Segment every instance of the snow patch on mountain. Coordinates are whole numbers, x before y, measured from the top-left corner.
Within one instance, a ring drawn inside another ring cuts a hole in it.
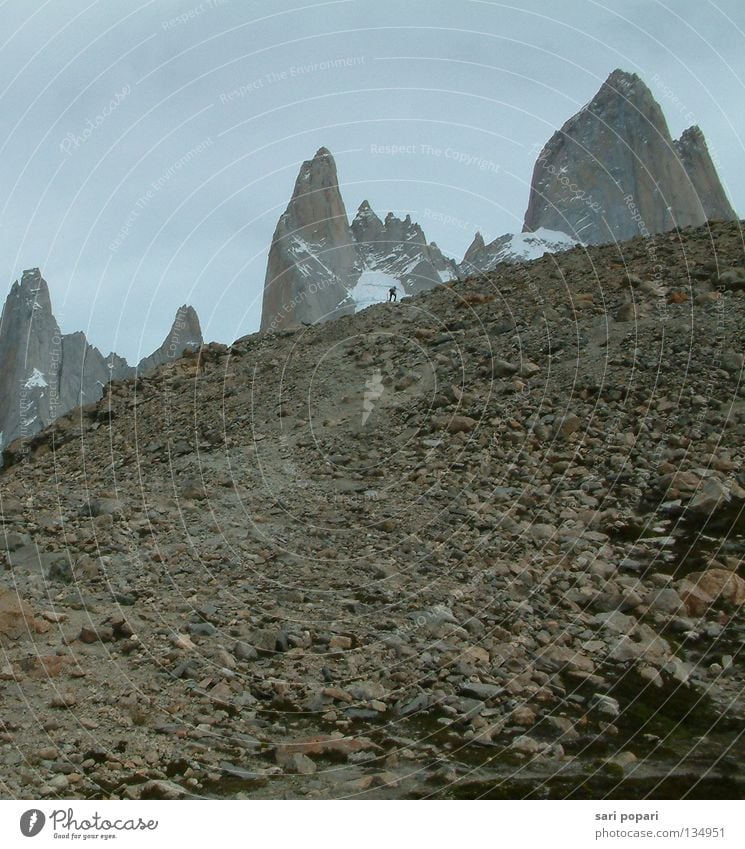
[[[528,261],[541,258],[545,252],[554,253],[570,249],[581,244],[576,240],[562,232],[541,227],[530,233],[521,233],[512,235],[507,247],[507,252],[513,256]]]
[[[526,262],[541,258],[546,253],[557,253],[582,245],[579,241],[562,232],[539,227],[536,231],[513,234],[504,234],[485,246],[482,237],[477,233],[460,266],[461,274],[466,275],[491,271],[501,263],[515,263]]]
[[[350,291],[350,297],[354,303],[356,312],[372,305],[387,301],[389,289],[395,286],[398,290],[399,296],[405,296],[402,284],[398,277],[380,270],[364,270],[360,276],[356,284]]]
[[[48,384],[43,373],[37,368],[33,368],[32,374],[24,384],[26,389],[29,389],[34,387],[43,388],[48,387]]]

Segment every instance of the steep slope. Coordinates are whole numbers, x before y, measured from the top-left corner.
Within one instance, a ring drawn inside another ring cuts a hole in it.
[[[703,224],[707,218],[706,206],[723,192],[712,164],[704,162],[703,152],[686,141],[681,141],[694,171],[690,178],[679,156],[661,108],[638,75],[616,70],[609,77],[592,100],[551,137],[538,158],[534,169],[523,231],[532,233],[540,228],[563,231],[585,244],[598,244],[628,239],[638,234],[662,232],[675,228]]]
[[[339,315],[339,304],[346,299],[348,291],[353,282],[356,254],[344,204],[339,188],[335,161],[326,148],[320,148],[312,159],[304,162],[297,178],[292,196],[287,208],[278,221],[271,244],[264,286],[261,325],[261,329],[276,329],[301,322],[312,323]]]
[[[742,773],[745,677],[737,656],[745,638],[742,516],[745,406],[741,393],[745,340],[745,256],[738,222],[600,247],[578,248],[419,294],[394,309],[381,305],[316,326],[250,336],[174,360],[150,376],[113,383],[103,400],[60,419],[21,448],[6,451],[7,468],[0,478],[5,570],[0,570],[4,770],[0,792],[17,798],[308,797],[566,797],[588,794],[626,799],[707,793],[740,799],[745,791]]]
[[[698,126],[692,126],[683,132],[680,139],[675,142],[675,148],[686,171],[694,189],[703,207],[707,220],[736,220],[736,215],[726,196],[708,149],[703,133]]]

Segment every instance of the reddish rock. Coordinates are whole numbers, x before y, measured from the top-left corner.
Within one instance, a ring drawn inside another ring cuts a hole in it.
[[[37,625],[30,607],[20,599],[16,591],[0,588],[0,645],[7,645],[11,642],[22,639],[37,631]]]
[[[333,735],[316,735],[288,743],[277,747],[277,754],[283,756],[297,753],[307,755],[338,755],[346,757],[356,752],[376,750],[380,748],[367,738],[350,738],[332,734]]]
[[[745,603],[745,581],[735,573],[725,569],[713,568],[702,572],[690,574],[676,586],[690,616],[700,616],[705,614],[709,607],[715,604],[725,602],[739,606]]]

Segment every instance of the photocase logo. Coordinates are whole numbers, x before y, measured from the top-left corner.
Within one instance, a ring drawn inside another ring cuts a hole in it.
[[[375,369],[371,376],[366,382],[363,397],[363,402],[362,425],[364,426],[374,408],[374,402],[378,400],[382,395],[384,390],[382,374],[380,369]]]
[[[44,814],[41,810],[35,809],[30,809],[22,814],[20,821],[20,829],[22,834],[27,837],[35,837],[41,832],[45,824],[46,819]]]

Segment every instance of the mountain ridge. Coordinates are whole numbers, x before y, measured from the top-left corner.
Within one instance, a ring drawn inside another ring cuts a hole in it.
[[[108,382],[153,369],[177,355],[186,347],[199,347],[202,342],[198,319],[192,307],[182,306],[165,341],[153,354],[142,359],[137,366],[129,366],[125,359],[112,352],[105,356],[89,342],[82,331],[63,334],[54,316],[48,285],[38,268],[24,270],[20,280],[13,283],[0,316],[0,448],[18,438],[33,435],[61,415],[78,406],[98,400]],[[178,348],[180,337],[185,344]]]

